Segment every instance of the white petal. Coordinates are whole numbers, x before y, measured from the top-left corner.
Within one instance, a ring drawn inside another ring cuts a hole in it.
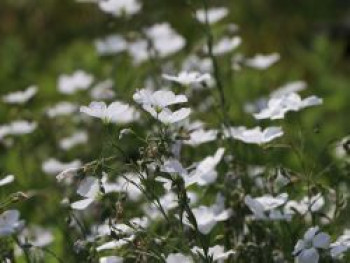
[[[77,201],[71,204],[71,207],[74,209],[79,210],[83,210],[87,208],[94,200],[95,199],[89,198],[85,199],[82,200],[78,201]]]
[[[301,252],[298,256],[298,263],[318,263],[319,261],[319,254],[315,248],[310,248],[312,249],[305,249],[301,251]]]
[[[329,248],[330,242],[330,236],[327,234],[322,232],[318,234],[313,238],[313,246],[317,248],[320,248],[325,249]]]

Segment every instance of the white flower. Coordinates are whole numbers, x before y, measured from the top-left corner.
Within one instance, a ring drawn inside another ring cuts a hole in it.
[[[330,236],[325,233],[320,231],[318,226],[315,227],[309,228],[307,232],[305,233],[304,238],[298,241],[294,249],[293,255],[297,257],[298,263],[319,263],[319,249],[328,249],[330,245]]]
[[[213,156],[209,156],[207,157],[196,165],[196,167],[189,175],[184,177],[186,187],[187,187],[193,184],[197,184],[201,186],[207,185],[213,183],[217,178],[217,174],[216,167],[222,159],[224,155],[225,149],[223,148],[219,148]]]
[[[176,194],[172,192],[169,192],[159,198],[159,201],[161,205],[165,212],[167,212],[172,209],[173,209],[178,206],[178,198]],[[153,204],[149,205],[144,206],[144,210],[147,216],[154,220],[161,217],[162,215],[160,212],[158,207]]]
[[[215,204],[211,206],[200,206],[196,208],[192,209],[192,211],[195,217],[197,223],[198,229],[202,234],[208,234],[218,222],[222,221],[226,221],[231,215],[233,210],[229,209],[225,210],[224,203],[224,199],[221,195],[217,195],[217,199]],[[184,222],[185,223],[191,226],[192,226],[188,220],[187,217]]]
[[[207,81],[209,81],[211,78],[210,74],[206,73],[207,74],[202,74],[198,72],[182,72],[177,75],[179,76],[172,76],[167,74],[163,74],[163,78],[170,81],[176,82],[183,85],[188,86],[191,84],[200,83]]]
[[[238,140],[242,141],[246,143],[255,144],[262,144],[270,142],[275,139],[282,136],[283,132],[281,128],[279,127],[269,127],[264,130],[261,129],[261,127],[256,127],[252,129],[248,129],[245,127],[233,127],[227,132],[227,136],[231,137]]]
[[[142,192],[139,187],[136,187],[141,185],[140,177],[135,173],[127,173],[123,175],[125,176],[119,176],[116,182],[117,183],[105,183],[104,187],[106,193],[115,192],[125,192],[130,200],[135,202],[139,200],[142,196]]]
[[[294,82],[290,82],[278,88],[278,89],[271,93],[271,97],[278,97],[286,95],[292,93],[296,93],[305,90],[307,87],[307,83],[303,81],[292,81]]]
[[[61,102],[52,107],[47,110],[47,114],[50,118],[54,118],[60,116],[70,115],[75,112],[78,108],[78,106],[72,103],[68,102]]]
[[[97,178],[89,176],[84,179],[79,185],[77,192],[80,196],[84,197],[85,199],[80,200],[73,203],[71,205],[72,208],[78,210],[83,210],[85,209],[96,200],[100,192],[100,186],[99,181]]]
[[[59,141],[60,148],[64,150],[69,150],[77,145],[87,143],[88,139],[87,133],[84,131],[78,131],[71,136],[63,139]]]
[[[63,94],[71,95],[72,94],[80,90],[84,90],[88,89],[94,80],[93,76],[81,70],[76,70],[72,75],[68,75],[64,74],[60,75],[58,81],[58,90]]]
[[[236,36],[232,38],[225,37],[218,42],[218,43],[213,46],[213,54],[219,56],[219,55],[223,55],[230,52],[234,50],[242,43],[242,39],[240,37]]]
[[[24,91],[19,91],[8,94],[4,96],[3,95],[3,100],[5,103],[12,104],[24,104],[34,97],[38,90],[37,86],[30,86]]]
[[[166,263],[193,263],[193,261],[191,257],[183,255],[184,254],[178,253],[171,253],[173,254],[169,254],[166,259]]]
[[[190,108],[182,108],[174,112],[173,112],[167,107],[176,104],[184,103],[188,101],[187,97],[183,95],[176,95],[171,91],[165,91],[161,90],[153,92],[145,89],[140,89],[133,95],[133,99],[138,103],[142,105],[143,109],[150,113],[153,117],[166,124],[170,124],[181,121],[188,117],[191,112]]]
[[[80,167],[71,167],[73,168],[69,168],[62,171],[56,176],[57,181],[60,182],[66,179],[69,181],[75,176],[76,176],[78,172],[80,169]]]
[[[333,243],[330,244],[331,251],[330,252],[332,257],[335,258],[340,258],[344,253],[350,249],[350,232],[349,230],[345,230],[343,234],[344,235],[339,236],[337,240]]]
[[[124,14],[129,15],[133,15],[137,13],[141,10],[141,5],[138,0],[101,0],[103,1],[98,1],[99,8],[104,12],[116,16],[120,16]]]
[[[91,102],[88,107],[84,106],[80,107],[80,112],[84,113],[90,116],[101,119],[106,122],[119,123],[123,124],[132,122],[138,118],[138,112],[134,108],[129,105],[125,103],[119,102],[112,102],[108,107],[105,102]]]
[[[99,55],[110,55],[119,53],[126,50],[127,48],[128,43],[127,42],[122,36],[118,35],[111,35],[104,38],[105,39],[100,39],[95,41],[95,46]]]
[[[184,38],[176,33],[171,27],[168,23],[159,23],[161,24],[156,24],[151,27],[146,29],[145,33],[152,43],[152,46],[160,57],[165,57],[173,54],[179,51],[185,46],[186,42]]]
[[[14,233],[18,230],[23,227],[24,223],[24,221],[19,220],[20,213],[16,210],[8,210],[0,214],[0,237],[6,236],[10,235]]]
[[[190,133],[190,139],[183,142],[186,144],[193,146],[197,146],[204,143],[209,142],[216,140],[218,132],[217,130],[211,130],[197,129]]]
[[[232,250],[229,250],[225,252],[225,250],[223,246],[217,245],[213,247],[210,247],[208,251],[208,255],[212,256],[214,262],[223,263],[230,255],[236,253]],[[197,247],[194,247],[191,249],[193,253],[198,253],[204,255],[204,250]]]
[[[278,119],[283,119],[286,113],[290,111],[298,111],[305,108],[322,104],[323,100],[315,96],[311,96],[306,98],[302,100],[299,94],[295,93],[291,93],[278,97],[272,97],[268,102],[267,108],[263,109],[258,113],[253,116],[257,119],[269,119],[273,120]]]
[[[37,127],[37,123],[33,122],[29,122],[24,120],[16,120],[18,121],[14,121],[8,125],[8,134],[15,135],[22,135],[32,133]]]
[[[4,177],[5,178],[0,179],[0,187],[11,183],[13,182],[15,178],[14,175],[8,175]]]
[[[219,7],[215,8],[210,8],[207,12],[204,10],[203,9],[199,10],[196,11],[196,18],[197,18],[199,22],[204,23],[206,22],[206,17],[208,18],[208,22],[209,24],[213,24],[221,20],[228,15],[229,12],[227,8],[223,7]]]
[[[280,59],[280,55],[277,53],[273,53],[269,55],[267,55],[257,54],[256,56],[250,59],[247,59],[245,62],[246,65],[253,68],[263,70],[268,68],[274,64]]]
[[[286,213],[291,214],[295,214],[296,210],[299,214],[303,215],[310,211],[311,212],[316,212],[320,210],[324,207],[325,203],[325,200],[321,193],[317,193],[319,194],[310,197],[310,198],[306,196],[299,202],[292,200],[287,202],[287,203],[284,209]]]
[[[47,229],[42,228],[38,226],[34,226],[34,227],[27,228],[23,231],[22,231],[20,239],[23,240],[23,244],[27,240],[29,240],[29,243],[37,247],[44,247],[52,243],[54,239],[54,237],[51,231]]]
[[[283,214],[276,210],[276,209],[280,207],[286,203],[288,199],[288,195],[284,193],[278,196],[274,197],[270,195],[267,195],[256,198],[252,198],[249,194],[245,198],[245,203],[253,213],[254,215],[254,219],[261,220],[280,220],[285,219],[289,220],[291,215],[287,214],[283,215]]]
[[[123,263],[124,261],[125,260],[121,257],[117,256],[107,256],[105,257],[101,257],[99,261],[99,263]]]
[[[92,99],[97,100],[108,100],[114,98],[116,94],[113,89],[112,90],[114,84],[112,80],[110,79],[105,79],[107,80],[97,83],[91,90],[90,95]]]
[[[141,39],[139,39],[134,42],[130,43],[129,44],[127,48],[128,48],[128,52],[133,59],[133,63],[136,65],[137,65],[143,62],[149,58],[149,47],[147,40]]]
[[[63,163],[53,158],[50,158],[42,164],[42,169],[45,173],[50,174],[56,175],[68,169],[75,168],[80,168],[82,164],[81,161],[77,160],[71,161],[73,162]]]

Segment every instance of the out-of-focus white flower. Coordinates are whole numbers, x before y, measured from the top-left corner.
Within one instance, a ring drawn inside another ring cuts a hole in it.
[[[112,80],[111,79],[107,79],[107,80],[97,83],[91,90],[90,95],[92,99],[97,100],[108,100],[114,98],[116,94],[113,89],[112,90],[114,84]]]
[[[293,255],[297,257],[298,263],[319,263],[319,249],[328,249],[330,245],[330,236],[324,232],[320,232],[319,227],[317,226],[315,227],[309,228],[305,234],[303,239],[299,239],[294,249]]]
[[[122,36],[118,35],[114,34],[116,35],[111,35],[104,38],[105,39],[100,39],[95,41],[95,46],[99,55],[110,55],[119,53],[125,51],[127,48],[128,43],[127,42]]]
[[[165,91],[161,90],[153,92],[145,89],[140,89],[133,95],[133,99],[138,103],[142,105],[143,109],[150,113],[153,117],[162,122],[166,124],[170,124],[181,121],[188,117],[191,111],[189,108],[182,108],[174,112],[166,107],[176,104],[184,103],[188,101],[187,97],[184,95],[176,95],[171,91]]]
[[[208,250],[208,255],[213,257],[213,260],[214,262],[223,263],[230,255],[235,253],[234,250],[229,250],[225,252],[225,250],[223,246],[217,245],[213,247],[210,247]],[[202,255],[204,255],[204,253],[203,249],[196,247],[194,247],[190,250],[194,253],[198,253]]]
[[[2,126],[3,132],[2,136],[4,137],[7,135],[22,135],[32,133],[37,127],[37,123],[33,122],[29,122],[25,120],[17,120],[15,121],[14,121],[8,125]],[[0,135],[0,140],[1,138],[1,133]]]
[[[119,176],[116,182],[114,183],[105,183],[104,187],[106,193],[115,192],[125,192],[130,200],[135,202],[139,200],[142,196],[142,192],[138,186],[142,185],[141,184],[140,177],[135,173],[127,173],[123,175],[125,176]]]
[[[145,61],[149,58],[149,46],[147,41],[143,39],[140,39],[128,44],[128,51],[130,55],[133,59],[133,63],[136,65],[137,65]]]
[[[24,221],[20,220],[19,221],[20,213],[16,210],[8,210],[0,214],[0,237],[11,235],[23,227],[24,223]]]
[[[99,252],[105,250],[110,250],[122,247],[123,246],[130,243],[131,242],[135,239],[135,236],[133,235],[129,236],[131,237],[122,238],[118,240],[115,240],[107,242],[97,247],[96,250]]]
[[[280,55],[277,53],[273,53],[268,55],[258,54],[254,57],[250,59],[246,59],[245,64],[250,67],[261,70],[264,70],[268,68],[280,60]]]
[[[290,82],[278,88],[278,89],[271,93],[271,97],[279,97],[292,93],[296,93],[305,90],[307,87],[307,83],[304,81],[292,81],[294,82]]]
[[[323,196],[322,196],[320,192],[319,194],[315,195],[310,198],[306,196],[299,202],[292,200],[287,202],[284,209],[286,213],[291,214],[295,214],[296,210],[299,214],[303,215],[310,211],[311,212],[315,212],[319,211],[323,208],[325,204],[325,200]]]
[[[73,162],[63,163],[61,162],[56,159],[52,158],[50,158],[42,164],[42,169],[45,173],[53,175],[56,175],[68,169],[73,168],[80,168],[82,164],[81,161],[77,160],[71,161]]]
[[[174,31],[168,23],[159,23],[161,24],[156,24],[151,27],[146,29],[145,33],[152,43],[152,46],[160,57],[165,57],[173,54],[179,51],[184,47],[186,43],[185,39]]]
[[[25,243],[25,240],[28,240],[30,244],[34,245],[36,247],[44,247],[52,243],[54,239],[54,237],[51,231],[38,226],[33,226],[35,227],[26,228],[21,234],[20,239],[24,241]]]
[[[233,127],[227,132],[227,136],[231,137],[238,140],[242,141],[246,143],[255,144],[262,144],[270,142],[275,139],[282,136],[283,132],[281,128],[279,127],[269,127],[264,130],[263,131],[261,127],[256,127],[252,129],[248,129],[245,127]]]
[[[105,102],[91,102],[89,106],[84,106],[80,107],[80,112],[84,113],[90,116],[101,119],[106,122],[119,123],[124,124],[129,123],[138,119],[139,115],[137,111],[132,107],[128,104],[116,101],[107,106]]]
[[[299,94],[295,93],[291,93],[278,97],[272,97],[268,102],[267,108],[264,109],[258,113],[253,115],[257,119],[269,119],[273,120],[278,119],[283,119],[286,113],[290,111],[298,111],[305,108],[322,104],[323,103],[322,99],[321,99],[316,96],[311,96],[306,98],[302,100]]]
[[[99,259],[99,263],[123,263],[124,261],[125,260],[121,257],[117,256],[105,256],[107,257],[102,257]]]
[[[172,192],[169,192],[159,198],[159,201],[161,205],[165,212],[167,212],[172,209],[173,209],[178,206],[178,199],[177,195]],[[147,216],[154,220],[162,216],[162,215],[160,212],[158,207],[157,207],[153,204],[149,205],[144,206],[144,210]]]
[[[31,86],[26,89],[27,90],[21,91],[17,91],[6,95],[2,98],[5,103],[12,104],[24,104],[34,97],[38,90],[38,87],[36,86]]]
[[[211,78],[210,74],[207,73],[203,74],[202,74],[198,72],[182,72],[177,75],[179,76],[172,76],[167,74],[163,74],[163,78],[170,81],[176,82],[182,85],[189,86],[190,84],[194,84],[201,83],[207,81],[209,81]]]
[[[227,8],[225,7],[219,7],[215,8],[210,8],[206,13],[206,10],[201,9],[196,11],[196,17],[200,23],[206,23],[206,18],[208,19],[208,23],[211,24],[217,23],[217,22],[221,20],[228,15],[229,12]]]
[[[81,70],[76,70],[73,74],[69,75],[65,74],[60,75],[58,79],[58,91],[62,93],[63,94],[71,95],[80,90],[84,90],[88,89],[93,82],[95,78],[91,75]]]
[[[202,58],[199,57],[194,55],[189,55],[184,61],[182,65],[182,70],[185,71],[191,71],[208,72],[212,72],[213,70],[212,60],[209,58],[208,57]]]
[[[96,200],[100,192],[100,184],[98,179],[94,177],[89,176],[85,178],[84,178],[82,182],[80,183],[78,188],[77,193],[84,198],[84,199],[71,203],[71,207],[74,209],[79,210],[84,210]]]
[[[115,16],[121,16],[124,14],[129,15],[133,15],[137,13],[141,10],[141,5],[139,1],[137,0],[101,0],[103,1],[98,1],[99,8],[104,12]]]
[[[331,248],[330,252],[332,257],[335,258],[341,258],[345,252],[349,250],[350,248],[350,230],[345,230],[343,234],[341,236],[340,235],[336,241],[330,244],[330,248]]]
[[[209,156],[207,157],[196,165],[196,167],[189,175],[184,177],[186,187],[187,187],[193,184],[197,184],[201,186],[207,185],[213,183],[217,178],[217,174],[216,167],[222,159],[224,155],[225,149],[223,148],[219,148],[213,156]]]
[[[166,259],[166,263],[193,263],[193,262],[192,258],[181,253],[172,253],[168,255]]]
[[[276,209],[280,207],[286,203],[288,199],[288,195],[284,193],[278,196],[274,197],[270,195],[267,195],[256,198],[252,198],[249,194],[245,198],[245,203],[253,213],[254,219],[261,220],[291,220],[291,214],[283,214]]]
[[[77,175],[78,171],[79,171],[80,167],[72,167],[74,168],[69,168],[64,170],[57,175],[56,178],[58,182],[65,180],[71,181],[72,178]]]
[[[84,131],[78,131],[71,136],[63,139],[59,141],[60,148],[64,150],[69,150],[76,146],[76,145],[83,144],[87,143],[88,139],[88,136],[86,132]]]
[[[217,130],[211,130],[197,129],[190,133],[190,139],[184,141],[184,144],[187,144],[193,146],[197,146],[204,143],[209,142],[216,140],[218,132]]]
[[[68,102],[61,102],[52,107],[47,110],[47,114],[50,118],[54,118],[60,116],[70,115],[77,111],[78,107],[78,106],[72,103]]]
[[[219,55],[223,55],[230,52],[234,50],[242,43],[242,39],[240,37],[236,36],[232,38],[225,37],[223,38],[217,43],[213,46],[213,54],[219,56]]]
[[[218,195],[217,198],[216,203],[215,203],[211,206],[200,206],[196,208],[192,209],[192,211],[195,217],[197,224],[198,230],[203,234],[208,234],[218,222],[227,220],[231,215],[233,210],[229,209],[225,209],[224,202],[224,198],[220,195]],[[185,223],[191,226],[192,226],[188,220],[187,217],[184,222]]]
[[[13,182],[15,178],[14,175],[8,175],[3,178],[0,178],[0,187],[11,183]]]

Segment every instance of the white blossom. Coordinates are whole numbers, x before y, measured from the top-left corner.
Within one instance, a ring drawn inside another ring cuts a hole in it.
[[[303,239],[298,240],[297,244],[295,246],[294,250],[293,255],[297,257],[298,263],[318,263],[320,258],[319,254],[319,250],[322,249],[324,250],[329,248],[330,244],[330,236],[324,232],[320,232],[319,227],[317,226],[315,227],[309,228],[305,234]]]
[[[217,245],[213,247],[209,247],[208,251],[208,255],[212,256],[214,262],[222,263],[226,262],[225,261],[230,255],[235,253],[234,250],[229,250],[225,252],[225,250],[223,246]],[[204,253],[203,249],[196,247],[194,247],[191,249],[193,253],[198,253],[202,255],[204,255]]]
[[[160,57],[165,57],[173,54],[179,51],[184,47],[186,43],[185,39],[174,31],[168,23],[159,23],[161,24],[156,24],[151,27],[146,29],[145,33],[152,43],[153,47]]]
[[[268,68],[280,60],[280,55],[277,53],[273,53],[268,55],[258,54],[254,57],[249,59],[246,59],[245,64],[250,67],[261,70],[264,70]]]
[[[189,72],[183,71],[185,72],[181,72],[176,76],[172,76],[167,74],[163,74],[163,78],[170,81],[176,82],[182,85],[189,86],[190,84],[194,84],[201,83],[207,81],[209,81],[211,78],[210,74],[207,73],[203,74],[193,71],[194,72]]]
[[[75,133],[72,136],[61,139],[59,143],[61,149],[65,150],[69,150],[76,146],[76,145],[83,144],[87,143],[88,139],[88,136],[86,132],[84,131],[79,131]]]
[[[168,255],[165,262],[168,263],[193,263],[193,261],[191,257],[183,255],[184,254],[178,253],[172,253]]]
[[[268,102],[267,108],[263,109],[258,113],[253,115],[257,119],[269,119],[273,120],[278,119],[283,119],[286,113],[290,111],[298,111],[305,108],[322,104],[323,100],[315,96],[311,96],[304,99],[301,99],[300,95],[296,93],[291,93],[278,97],[272,97]]]
[[[213,46],[213,54],[219,56],[219,55],[223,55],[232,51],[236,49],[242,43],[242,39],[238,36],[236,36],[232,38],[225,37],[223,38],[217,43]]]
[[[330,244],[330,248],[331,248],[330,252],[332,257],[335,258],[341,258],[344,254],[346,252],[350,249],[350,230],[345,230],[343,234],[342,235],[338,237],[336,241]]]
[[[0,178],[0,187],[11,183],[13,182],[15,178],[14,175],[8,175],[3,178]]]
[[[42,169],[45,173],[49,174],[56,175],[68,169],[73,168],[80,168],[82,164],[81,161],[77,160],[74,160],[70,162],[65,163],[61,162],[56,159],[52,158],[51,158],[47,160],[42,164]]]
[[[141,5],[139,1],[137,0],[104,0],[102,1],[98,1],[98,5],[101,10],[106,13],[116,16],[121,16],[124,14],[129,15],[133,15],[137,13],[141,10]]]
[[[94,81],[94,77],[91,75],[81,70],[76,70],[73,74],[69,75],[65,74],[60,75],[58,79],[58,91],[63,94],[70,95],[71,95],[78,91],[88,89]]]
[[[51,118],[55,118],[59,116],[64,116],[73,114],[78,108],[78,106],[70,102],[65,102],[63,101],[48,109],[47,111],[47,115]]]
[[[232,213],[232,209],[225,209],[224,202],[224,198],[220,195],[218,195],[217,198],[216,203],[215,203],[211,206],[200,206],[196,208],[192,209],[192,211],[195,217],[197,224],[198,230],[203,234],[209,234],[210,232],[217,223],[221,221],[225,221],[230,217]],[[187,218],[186,218],[184,222],[185,223],[189,225],[191,225]]]
[[[138,119],[139,114],[134,108],[129,105],[125,103],[116,101],[107,106],[105,102],[91,102],[89,106],[84,106],[80,107],[80,112],[84,113],[90,116],[101,119],[106,122],[119,123],[123,124],[132,122]]]
[[[175,123],[181,121],[185,119],[190,115],[191,111],[189,108],[182,108],[174,112],[169,109],[168,106],[188,102],[187,97],[183,95],[176,95],[171,91],[165,91],[161,90],[153,92],[145,89],[140,89],[133,95],[133,99],[138,103],[142,105],[143,109],[150,113],[154,118],[166,124],[170,124]]]
[[[99,39],[95,41],[95,46],[99,55],[110,55],[119,53],[124,51],[127,50],[127,46],[128,44],[127,42],[122,36],[118,35],[112,35],[108,36],[103,39]]]
[[[27,90],[21,91],[17,91],[6,95],[2,98],[5,103],[12,104],[24,104],[34,97],[38,90],[38,87],[36,86],[31,86],[26,89]]]
[[[112,80],[111,79],[107,79],[103,81],[98,83],[91,89],[90,94],[91,98],[95,100],[108,100],[114,98],[116,94],[114,90],[112,89],[114,84]]]
[[[263,130],[262,129],[261,127],[257,127],[250,129],[245,128],[247,127],[232,127],[227,132],[227,136],[231,137],[238,140],[242,141],[246,143],[255,144],[262,144],[270,142],[275,139],[282,136],[283,134],[282,128],[278,127],[269,127]]]
[[[195,15],[199,22],[204,23],[206,23],[206,16],[209,24],[213,24],[216,23],[221,20],[228,15],[229,12],[227,8],[225,7],[217,7],[215,8],[211,8],[206,11],[207,10],[200,9],[202,10],[197,10]]]
[[[99,263],[123,263],[124,261],[125,260],[121,257],[117,256],[105,256],[107,257],[102,257],[99,259]]]
[[[14,233],[22,228],[24,224],[24,221],[20,220],[19,221],[20,213],[16,210],[8,210],[0,214],[0,237],[2,237],[10,235]]]

